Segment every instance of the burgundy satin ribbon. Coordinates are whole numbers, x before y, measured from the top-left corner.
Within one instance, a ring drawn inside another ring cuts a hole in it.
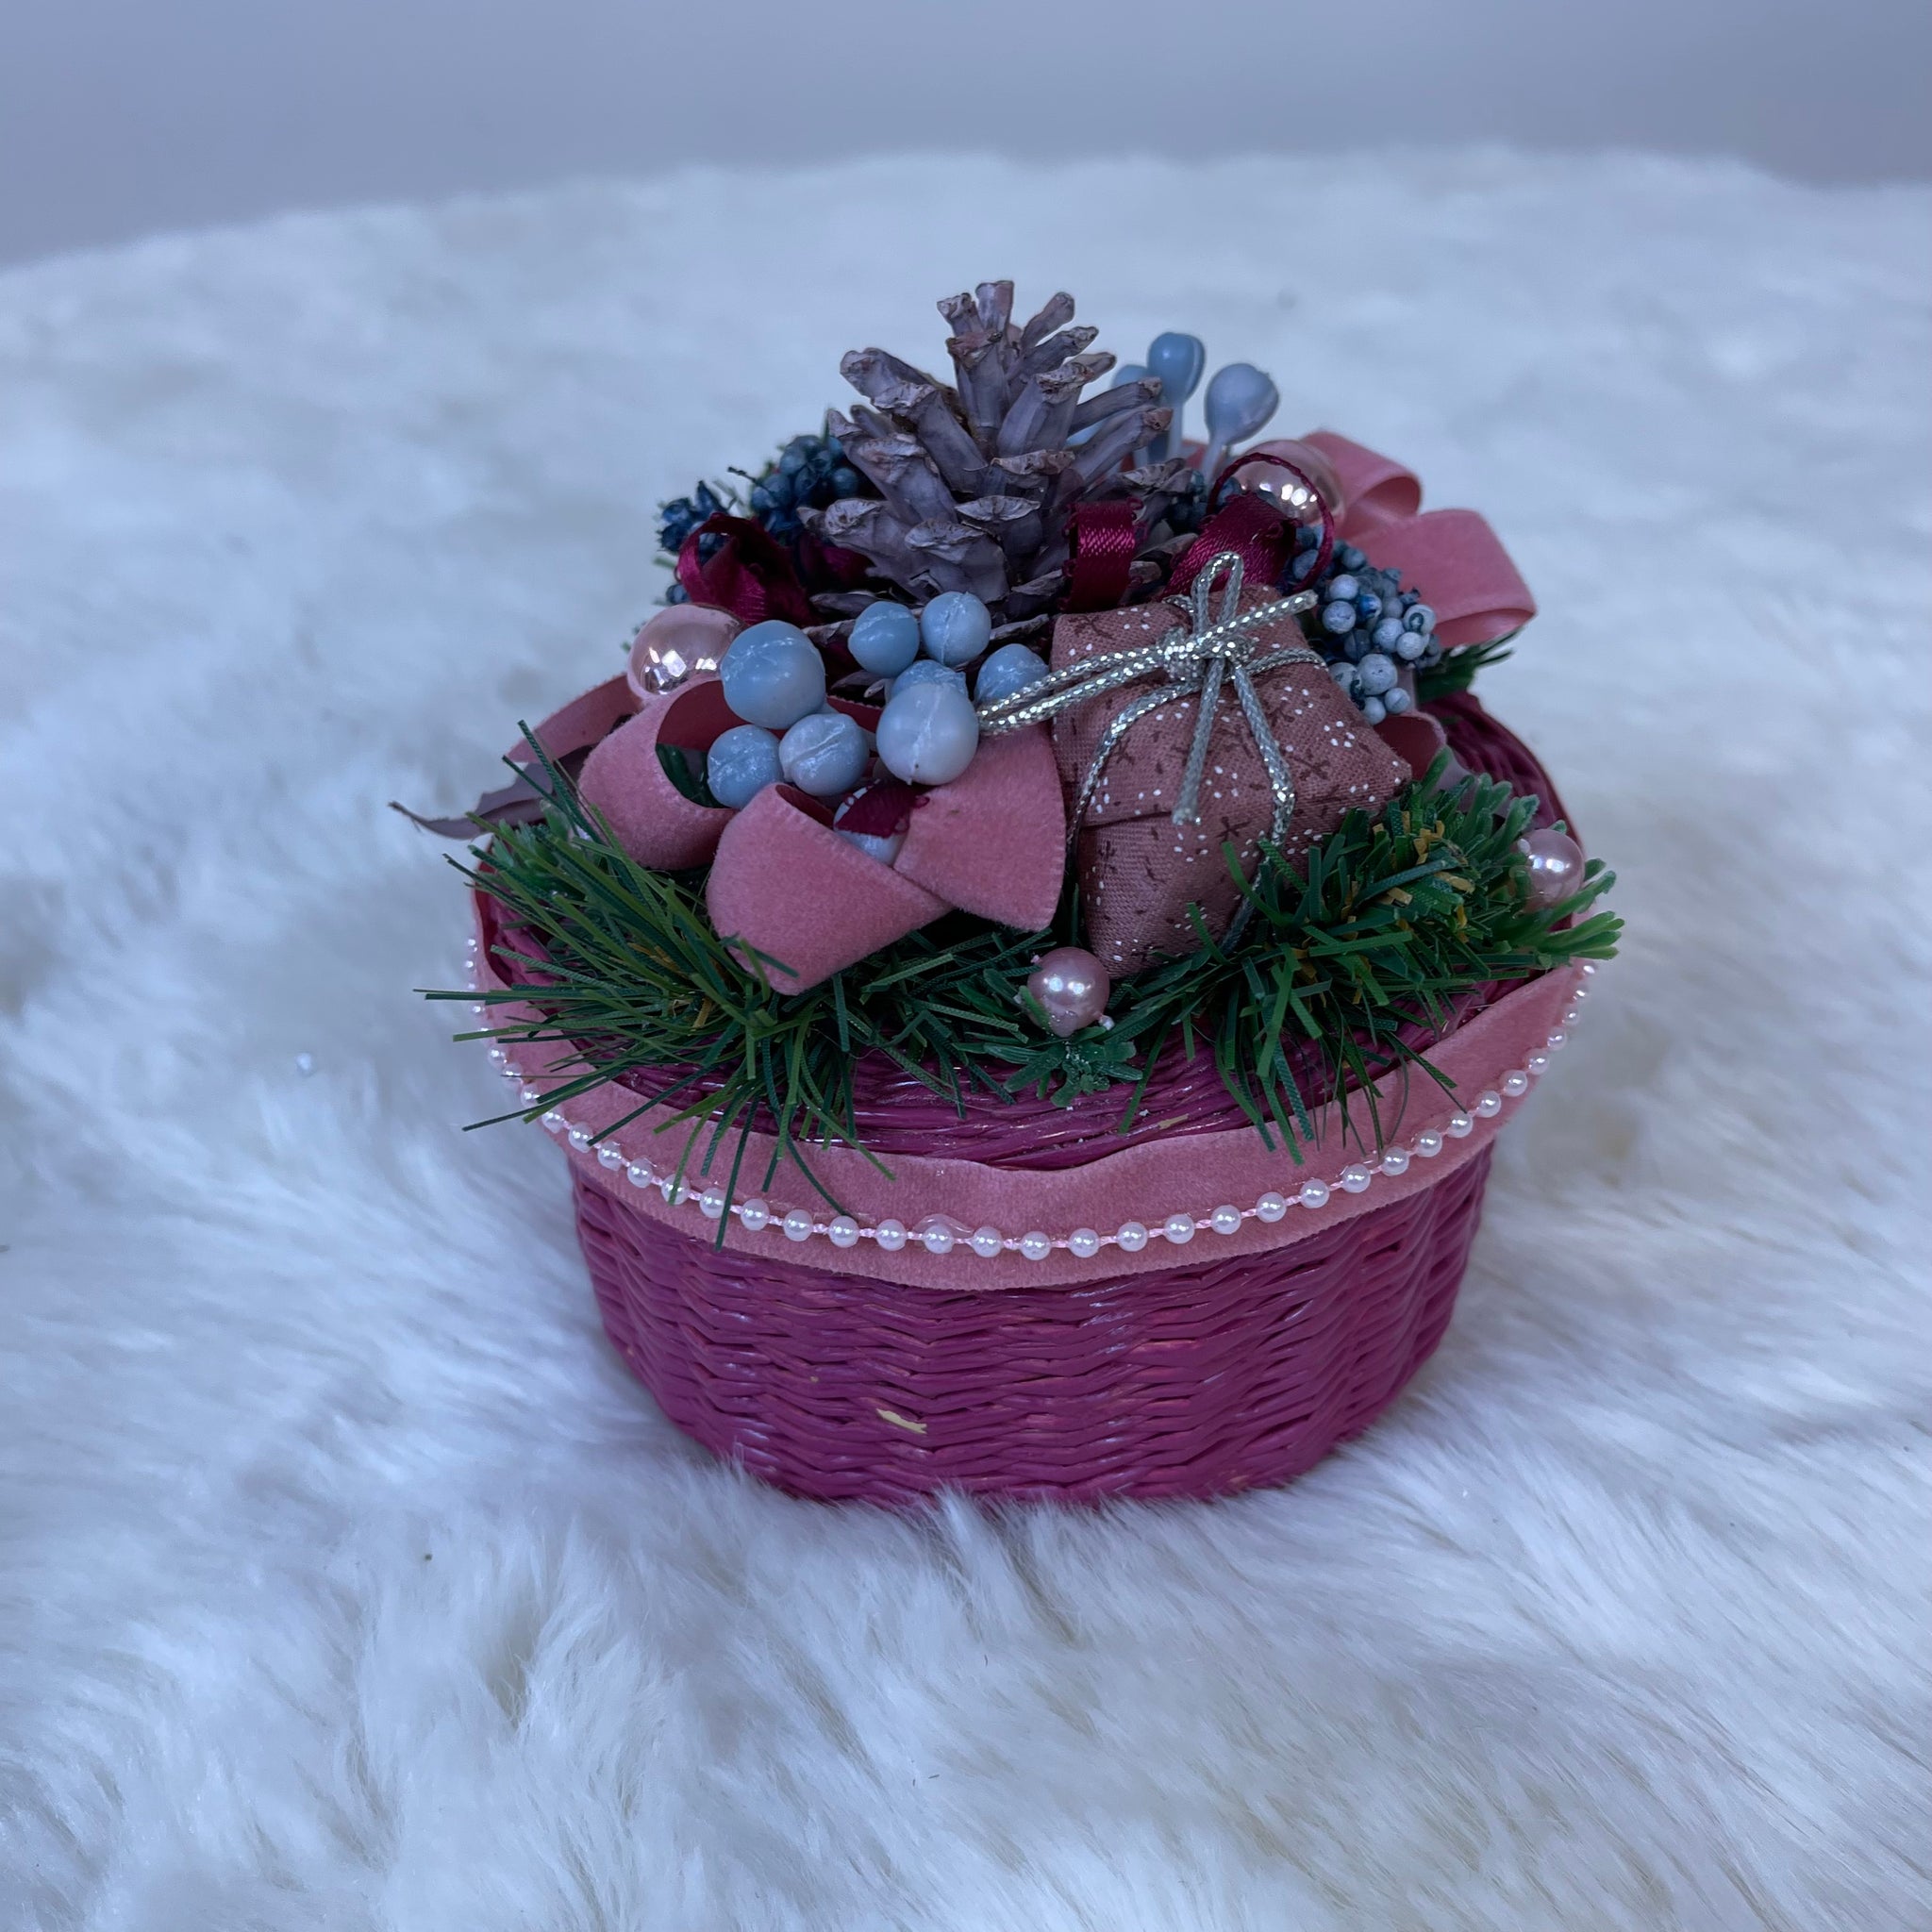
[[[1228,550],[1241,556],[1246,580],[1257,585],[1276,585],[1293,550],[1293,525],[1276,506],[1256,493],[1241,491],[1210,517],[1194,541],[1175,563],[1170,580],[1169,594],[1184,594],[1211,558]],[[1257,461],[1284,469],[1309,489],[1322,508],[1322,539],[1313,571],[1303,575],[1310,579],[1322,570],[1334,547],[1335,523],[1331,508],[1308,475],[1283,457],[1259,452],[1232,458],[1211,483],[1208,494],[1210,504],[1231,474]]]
[[[786,550],[755,521],[720,512],[710,517],[689,535],[677,554],[676,577],[692,603],[724,609],[747,625],[775,617],[803,626],[814,621],[809,601]],[[725,539],[708,558],[699,559],[699,540],[713,534]]]
[[[1073,612],[1115,608],[1124,600],[1138,541],[1138,508],[1128,499],[1076,505],[1071,520],[1072,556],[1070,586],[1063,608]]]

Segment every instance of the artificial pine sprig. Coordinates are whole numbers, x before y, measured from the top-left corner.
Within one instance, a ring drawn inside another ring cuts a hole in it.
[[[854,1062],[877,1052],[958,1108],[974,1090],[994,1097],[1036,1090],[1064,1103],[1118,1085],[1124,1129],[1164,1052],[1208,1053],[1230,1094],[1260,1133],[1299,1158],[1322,1105],[1341,1101],[1345,1135],[1378,1148],[1383,1138],[1372,1082],[1405,1065],[1447,1084],[1419,1048],[1479,989],[1613,953],[1622,922],[1587,909],[1613,876],[1594,860],[1574,898],[1543,909],[1530,903],[1519,842],[1536,806],[1491,780],[1450,778],[1446,755],[1375,814],[1354,813],[1295,869],[1270,847],[1244,890],[1240,932],[1138,974],[1115,991],[1110,1026],[1054,1039],[1027,1009],[1024,981],[1039,950],[1077,940],[1077,908],[1071,890],[1051,933],[1023,936],[951,914],[804,992],[786,994],[734,958],[705,915],[703,873],[658,874],[631,860],[587,813],[561,774],[549,767],[553,807],[541,824],[503,828],[462,872],[539,950],[533,958],[500,945],[497,958],[522,985],[485,998],[537,1006],[543,1020],[483,1032],[505,1044],[555,1043],[580,1072],[525,1118],[625,1074],[662,1074],[664,1085],[627,1117],[668,1104],[673,1120],[709,1119],[696,1163],[709,1174],[732,1139],[731,1190],[752,1124],[773,1134],[779,1150],[756,1186],[768,1187],[779,1158],[791,1158],[823,1194],[808,1156],[813,1147],[863,1144],[854,1114]]]

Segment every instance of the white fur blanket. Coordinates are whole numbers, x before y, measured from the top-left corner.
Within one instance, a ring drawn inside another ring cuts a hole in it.
[[[789,176],[709,175],[443,208],[310,217],[45,264],[0,277],[1,1065],[5,1194],[0,1259],[0,1924],[102,1932],[628,1932],[1721,1927],[1892,1932],[1925,1924],[1925,1089],[1928,311],[1923,192],[1804,192],[1728,168],[1478,157],[1048,171],[914,162]],[[799,1505],[733,1476],[675,1435],[601,1341],[552,1147],[531,1129],[459,1133],[500,1091],[412,988],[452,981],[463,929],[456,879],[386,799],[466,804],[524,717],[603,676],[655,594],[653,506],[817,419],[850,345],[939,354],[935,296],[993,273],[1072,291],[1124,354],[1173,325],[1278,375],[1287,428],[1330,424],[1413,462],[1437,500],[1487,509],[1545,611],[1484,694],[1548,757],[1633,928],[1575,1044],[1506,1143],[1461,1309],[1441,1354],[1385,1424],[1291,1490],[1215,1507],[887,1515]]]

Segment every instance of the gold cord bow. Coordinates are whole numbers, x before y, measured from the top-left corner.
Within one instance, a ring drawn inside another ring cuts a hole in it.
[[[1268,723],[1253,678],[1289,663],[1324,664],[1320,654],[1303,645],[1261,652],[1251,632],[1315,607],[1317,596],[1307,590],[1240,611],[1244,568],[1240,555],[1231,551],[1217,554],[1195,577],[1189,601],[1168,600],[1191,621],[1143,646],[1068,667],[1004,699],[978,708],[981,734],[990,735],[1047,722],[1066,710],[1148,677],[1165,676],[1166,684],[1134,697],[1107,727],[1070,816],[1070,838],[1078,830],[1112,754],[1136,724],[1167,705],[1198,694],[1199,711],[1171,820],[1178,826],[1199,823],[1199,795],[1224,679],[1229,678],[1265,769],[1273,800],[1270,839],[1279,847],[1292,816],[1296,796],[1287,756]],[[1209,611],[1213,587],[1221,578],[1226,582],[1218,617]]]

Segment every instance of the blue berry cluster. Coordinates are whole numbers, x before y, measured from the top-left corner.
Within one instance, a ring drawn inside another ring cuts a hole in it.
[[[777,458],[751,481],[745,509],[775,540],[794,546],[803,533],[801,508],[823,508],[837,499],[859,494],[865,487],[860,474],[847,462],[836,437],[802,435],[787,443]],[[713,515],[731,507],[708,484],[700,482],[690,495],[659,506],[659,550],[674,558],[691,533]],[[699,539],[698,558],[707,562],[724,540],[714,534]],[[671,605],[687,602],[687,592],[674,581],[666,590],[664,601]]]
[[[1208,480],[1198,469],[1189,469],[1179,481],[1179,492],[1164,511],[1163,520],[1174,535],[1198,533],[1208,515]],[[1222,501],[1227,500],[1225,491]]]
[[[1304,525],[1283,581],[1284,590],[1313,589],[1321,600],[1313,615],[1311,643],[1328,659],[1330,675],[1373,725],[1411,708],[1414,697],[1403,675],[1441,663],[1444,652],[1435,634],[1435,613],[1414,590],[1404,590],[1396,572],[1375,569],[1358,546],[1338,542],[1321,577],[1309,579],[1320,541],[1320,529]]]
[[[864,485],[859,473],[845,461],[841,445],[836,437],[803,435],[792,439],[752,484],[748,496],[748,510],[774,540],[794,543],[804,529],[798,512],[803,508],[824,508],[836,500],[859,494]]]
[[[707,483],[700,482],[690,496],[677,499],[659,505],[659,549],[675,558],[691,532],[727,506]]]

